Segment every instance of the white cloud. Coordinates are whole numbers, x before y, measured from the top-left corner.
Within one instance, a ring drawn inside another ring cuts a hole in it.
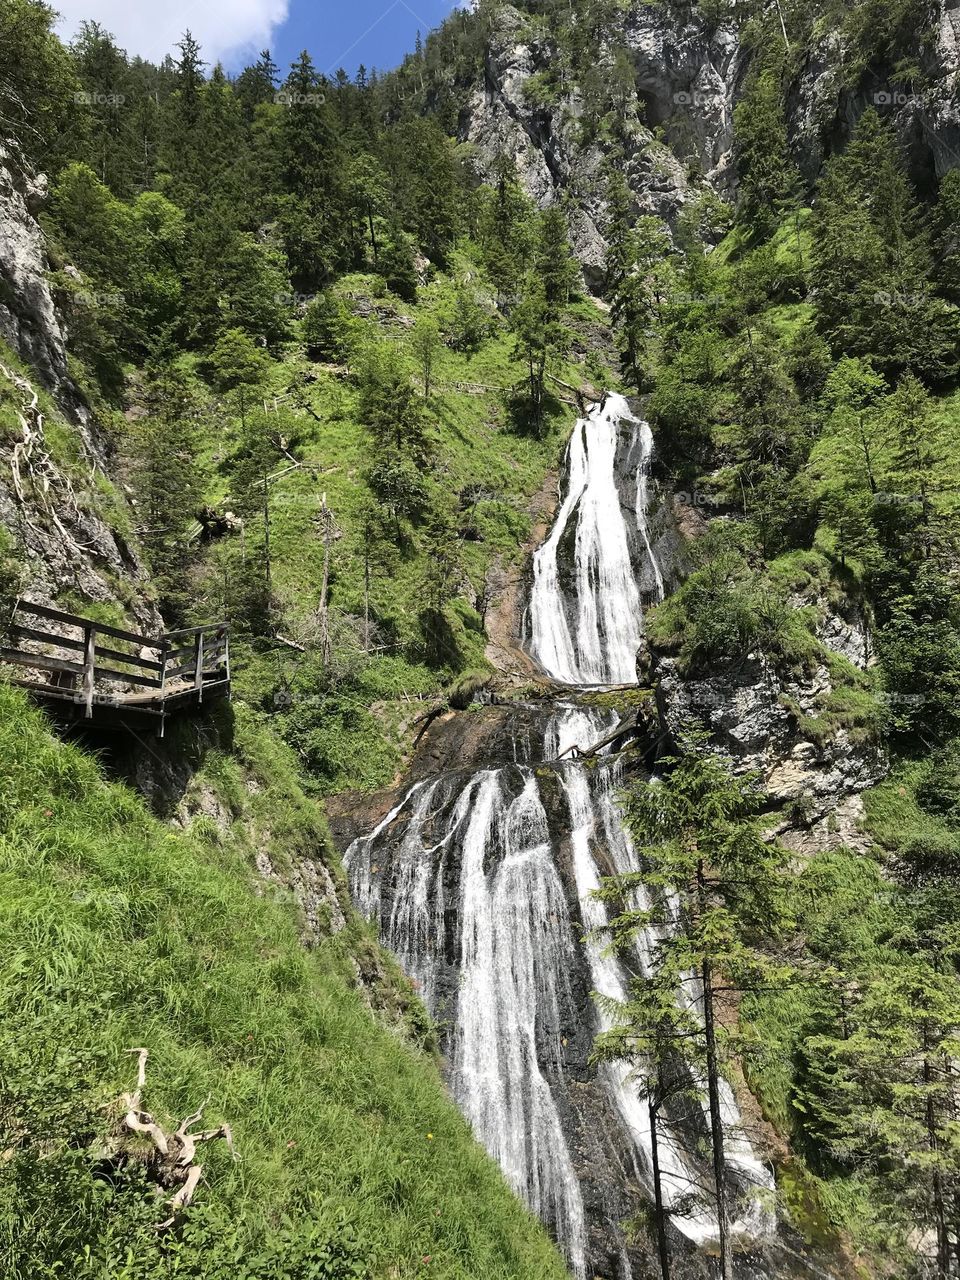
[[[194,0],[52,0],[61,15],[57,30],[64,39],[71,39],[85,19],[99,22],[131,56],[138,55],[158,63],[167,53],[175,53],[175,45],[185,30],[189,29],[200,44],[204,61],[211,65],[234,54],[260,50],[269,45],[272,31],[286,19],[289,0],[201,0],[200,5]]]

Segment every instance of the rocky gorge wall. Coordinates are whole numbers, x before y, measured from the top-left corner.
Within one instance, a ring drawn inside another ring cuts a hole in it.
[[[736,197],[732,118],[753,56],[737,26],[715,22],[698,9],[669,4],[629,4],[598,39],[597,64],[610,75],[618,52],[630,60],[636,91],[624,98],[614,158],[632,193],[636,212],[655,215],[671,227],[685,204],[707,187],[728,199]],[[541,209],[564,199],[570,215],[572,242],[590,286],[602,284],[607,212],[605,195],[613,143],[584,129],[585,104],[582,90],[575,82],[549,103],[541,101],[534,80],[553,65],[557,53],[545,31],[524,13],[504,5],[486,49],[483,77],[466,89],[459,122],[460,139],[471,144],[479,171],[489,179],[501,154],[515,161],[522,185]],[[852,83],[847,67],[851,53],[834,29],[827,27],[804,52],[787,91],[787,127],[790,149],[806,184],[812,187],[826,158],[845,143],[862,112],[871,105],[891,120],[907,151],[914,179],[923,187],[960,163],[960,110],[956,90],[960,61],[960,5],[954,0],[935,0],[930,13],[930,40],[921,29],[911,33],[914,46],[897,50],[894,58],[872,62]],[[895,74],[896,62],[913,59],[918,63],[923,90],[907,90]]]
[[[23,596],[36,603],[58,604],[66,593],[108,607],[115,620],[124,619],[141,631],[155,633],[164,629],[149,591],[148,575],[135,532],[135,518],[121,487],[111,478],[107,441],[69,373],[65,331],[55,308],[48,276],[50,265],[46,241],[38,217],[46,197],[46,181],[24,166],[14,146],[0,142],[0,469],[0,525],[13,535],[23,567]]]

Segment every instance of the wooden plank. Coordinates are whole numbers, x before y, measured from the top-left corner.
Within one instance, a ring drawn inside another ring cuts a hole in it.
[[[197,647],[195,643],[188,646],[167,651],[167,658],[168,662],[177,660],[184,657],[194,657]],[[226,640],[222,639],[210,643],[204,642],[204,652],[207,654],[219,652],[225,650]]]
[[[225,634],[229,627],[226,622],[217,622],[219,623],[207,624],[196,627],[183,629],[176,631],[164,633],[163,640],[170,641],[196,635],[203,632],[212,633],[222,630]]]
[[[16,612],[23,612],[83,629],[90,625],[94,626],[98,633],[129,642],[156,649],[161,647],[161,640],[130,632],[75,615],[65,613],[61,611],[23,601],[19,601]]]
[[[189,677],[192,683],[195,676],[195,665],[191,663],[179,668],[172,668],[168,667],[166,671],[166,678],[168,682],[182,680]]]
[[[158,679],[122,671],[97,665],[94,669],[95,676],[120,681],[140,687],[159,689],[162,682]]]
[[[77,703],[81,701],[79,693],[74,689],[44,683],[34,680],[12,677],[7,681],[13,685],[41,694],[46,698],[62,702]]]
[[[159,673],[162,667],[160,662],[145,659],[116,650],[96,645],[95,652],[97,657],[103,657],[141,667],[147,670]]]
[[[9,629],[10,638],[34,641],[53,646],[83,652],[84,644],[82,640],[62,636],[55,633],[41,631],[13,624]]]
[[[8,632],[12,638],[34,641],[56,647],[82,652],[86,649],[83,641],[13,625]],[[95,655],[139,667],[157,673],[161,672],[161,664],[116,650],[98,645],[95,648]]]
[[[30,654],[20,650],[1,648],[0,653],[0,659],[21,666],[50,671],[84,675],[85,665],[66,660],[53,658],[47,655]]]

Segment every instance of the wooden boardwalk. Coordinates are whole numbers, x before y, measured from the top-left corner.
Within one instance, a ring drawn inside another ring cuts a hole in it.
[[[40,605],[20,601],[9,634],[9,645],[0,649],[0,660],[22,669],[26,673],[12,682],[29,690],[33,697],[82,720],[153,717],[161,737],[166,716],[230,694],[229,628],[223,623],[166,633],[158,637],[148,637]]]

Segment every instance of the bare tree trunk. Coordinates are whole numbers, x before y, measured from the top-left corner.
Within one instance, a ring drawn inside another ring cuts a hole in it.
[[[321,512],[323,521],[324,552],[322,580],[319,608],[321,627],[321,660],[325,669],[329,667],[331,660],[331,645],[329,625],[329,605],[328,601],[330,550],[332,530],[332,514],[327,505],[325,492],[322,498]]]
[[[933,1204],[937,1241],[937,1280],[945,1280],[951,1275],[950,1244],[946,1221],[943,1187],[941,1171],[934,1165],[932,1178]],[[925,1101],[925,1119],[930,1153],[936,1161],[939,1145],[935,1107],[932,1089],[933,1075],[929,1054],[930,1046],[929,1023],[925,1020],[923,1026],[923,1079],[927,1089]]]
[[[860,440],[867,472],[869,486],[872,494],[876,495],[877,491],[877,485],[874,473],[872,459],[869,445],[864,426],[863,414],[858,417],[858,425]]]
[[[661,1280],[670,1280],[670,1260],[666,1229],[666,1219],[662,1191],[662,1184],[659,1160],[658,1133],[659,1091],[659,1069],[656,1093],[652,1090],[648,1097],[648,1109],[651,1132],[651,1149],[655,1204],[654,1210]]]
[[[721,1280],[733,1280],[732,1259],[728,1228],[728,1213],[725,1180],[725,1161],[723,1127],[720,1103],[713,997],[713,980],[712,961],[705,955],[701,966],[708,1088],[713,1166],[716,1198]],[[697,867],[697,883],[701,912],[706,905],[706,883],[702,860]]]
[[[369,525],[366,526],[364,541],[364,650],[369,654],[370,646],[370,536]]]
[[[263,505],[264,527],[264,557],[266,592],[266,606],[268,626],[268,631],[272,612],[271,604],[272,600],[272,573],[270,539],[269,491],[267,475],[263,475]]]

